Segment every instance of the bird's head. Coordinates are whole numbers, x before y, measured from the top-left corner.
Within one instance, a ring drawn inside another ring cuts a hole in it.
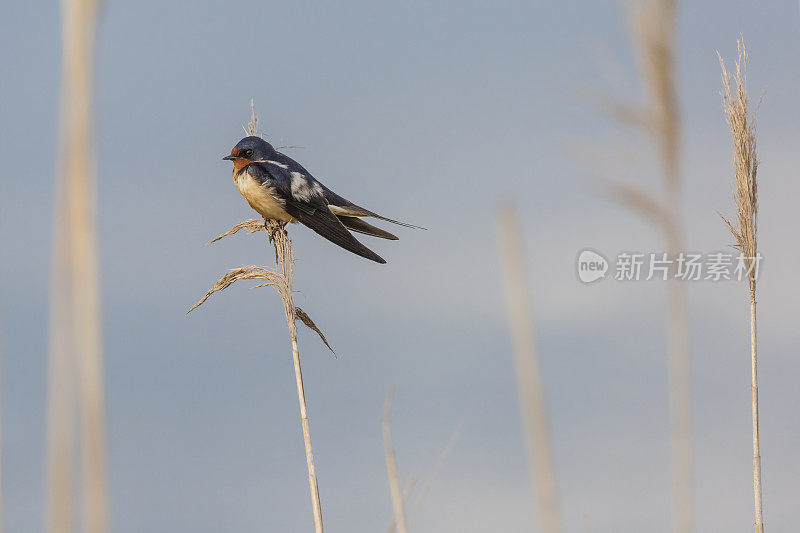
[[[233,161],[234,165],[234,171],[237,172],[249,164],[255,162],[268,160],[271,154],[274,153],[274,148],[268,142],[257,136],[248,136],[239,141],[236,146],[232,149],[230,155],[223,157],[223,159]]]

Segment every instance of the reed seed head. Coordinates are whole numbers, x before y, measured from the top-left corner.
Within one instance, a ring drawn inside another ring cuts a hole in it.
[[[746,69],[747,55],[744,41],[738,40],[738,52],[733,83],[722,58],[718,53],[719,60],[722,70],[723,94],[723,106],[733,138],[733,156],[735,183],[734,190],[734,202],[736,209],[735,225],[723,217],[736,241],[735,247],[739,249],[745,258],[749,274],[749,282],[751,293],[755,293],[755,270],[753,266],[757,253],[757,218],[758,210],[757,177],[758,161],[756,151],[755,116],[749,112],[749,96],[746,84]]]

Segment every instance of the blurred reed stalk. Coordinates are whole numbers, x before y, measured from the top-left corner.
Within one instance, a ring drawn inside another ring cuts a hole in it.
[[[87,533],[106,533],[108,526],[107,480],[101,343],[101,327],[99,305],[96,212],[96,187],[94,179],[92,119],[92,92],[94,35],[98,8],[96,0],[62,0],[63,60],[60,145],[60,160],[56,204],[52,287],[48,422],[48,532],[67,533],[73,531],[75,522],[75,506],[74,452],[76,419],[73,412],[76,401],[80,412],[81,473],[83,530]]]
[[[421,489],[417,494],[411,513],[406,512],[413,492],[417,485],[417,476],[411,476],[402,491],[401,498],[397,499],[396,494],[399,490],[399,476],[396,465],[396,456],[393,443],[391,428],[391,409],[394,397],[394,387],[388,390],[384,406],[384,414],[382,423],[387,470],[390,486],[390,493],[393,505],[393,516],[387,531],[393,533],[397,528],[399,515],[406,523],[406,529],[418,515],[426,498],[430,492],[439,473],[455,445],[464,423],[463,419],[458,423],[450,437],[439,454],[426,477]],[[398,508],[401,512],[397,513]]]
[[[419,513],[423,503],[430,492],[435,481],[439,473],[456,444],[464,424],[464,418],[458,422],[458,423],[436,459],[417,497],[411,512],[412,522]],[[410,494],[410,490],[413,486],[414,478],[412,478],[406,488],[404,495],[404,501],[407,501]]]
[[[325,345],[333,351],[323,334],[306,313],[294,305],[293,296],[293,247],[285,228],[285,223],[264,219],[263,221],[249,220],[239,223],[227,232],[214,239],[212,243],[243,230],[252,233],[260,231],[266,231],[274,247],[277,272],[260,265],[246,266],[232,270],[221,278],[189,311],[189,313],[204,303],[210,295],[226,288],[237,281],[258,279],[265,281],[260,287],[272,287],[281,298],[290,338],[300,411],[300,415],[306,456],[311,500],[316,533],[323,533],[322,513],[311,442],[310,432],[297,336],[296,321],[299,320],[318,334]],[[253,101],[251,99],[251,118],[247,131],[248,135],[258,135],[258,118],[256,114]]]
[[[644,104],[614,103],[609,106],[612,116],[620,123],[635,127],[650,137],[659,158],[663,191],[660,200],[636,186],[617,183],[611,185],[610,195],[622,205],[633,210],[655,224],[664,233],[668,257],[674,261],[678,253],[684,249],[684,238],[681,220],[681,123],[677,93],[676,56],[677,0],[641,0],[629,13],[633,45],[638,54],[640,75],[647,91],[648,101]],[[667,283],[667,315],[669,394],[671,446],[671,525],[673,533],[689,533],[694,530],[694,502],[690,388],[686,298],[685,286],[671,276]]]
[[[544,392],[541,380],[533,326],[533,317],[528,298],[529,290],[527,282],[522,237],[514,205],[506,205],[498,211],[497,227],[507,310],[514,355],[521,415],[526,435],[527,452],[531,478],[534,486],[540,512],[542,532],[547,533],[557,533],[561,531],[561,522],[557,490],[544,397]]]
[[[416,477],[412,476],[406,484],[403,489],[402,496],[402,502],[403,506],[407,505],[412,493],[415,488],[417,481]],[[388,533],[392,533],[396,531],[397,522],[394,513],[394,504],[393,506],[393,513],[388,530],[387,528]]]
[[[398,533],[408,533],[406,522],[404,504],[405,498],[400,486],[392,437],[391,424],[391,411],[395,389],[391,388],[388,392],[385,400],[382,427],[387,471],[394,514],[394,520],[390,528],[396,527]]]
[[[756,320],[756,286],[758,262],[757,237],[757,218],[758,210],[757,177],[758,161],[756,152],[755,117],[749,113],[749,97],[746,85],[746,69],[747,55],[744,41],[738,40],[738,58],[735,65],[735,95],[732,90],[731,81],[722,57],[718,54],[722,72],[724,110],[733,139],[733,156],[735,180],[734,199],[736,210],[735,225],[723,217],[736,241],[735,247],[741,251],[747,268],[750,300],[751,360],[751,402],[752,416],[755,529],[756,533],[763,533],[761,465],[759,430],[758,386]]]

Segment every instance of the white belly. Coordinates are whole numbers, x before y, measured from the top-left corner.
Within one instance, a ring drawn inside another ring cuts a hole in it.
[[[256,181],[246,172],[242,172],[238,176],[234,177],[234,183],[241,194],[251,207],[261,215],[266,218],[287,222],[292,222],[293,218],[284,210],[280,202],[276,197],[273,189],[265,185],[261,185]]]

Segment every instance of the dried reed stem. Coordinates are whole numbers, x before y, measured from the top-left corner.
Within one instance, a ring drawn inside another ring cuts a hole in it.
[[[102,379],[101,334],[98,285],[97,236],[95,214],[96,191],[93,176],[92,147],[92,89],[94,33],[97,15],[97,0],[64,0],[63,5],[63,79],[59,192],[56,219],[54,265],[49,405],[54,411],[48,414],[49,483],[49,507],[48,530],[52,532],[72,532],[75,514],[72,463],[72,430],[71,398],[74,386],[71,367],[76,366],[80,408],[83,523],[85,533],[104,533],[108,527],[108,516],[103,384]]]
[[[292,352],[296,381],[301,420],[307,463],[310,490],[316,533],[323,533],[323,527],[321,507],[311,442],[309,422],[307,411],[296,329],[297,310],[293,302],[293,249],[284,224],[268,219],[265,224],[279,261],[279,266],[282,274],[284,310],[292,346]]]
[[[401,490],[392,438],[391,421],[391,410],[394,394],[394,389],[390,387],[385,400],[382,427],[387,471],[394,514],[394,520],[398,533],[407,533],[407,528],[405,515],[403,494]]]
[[[296,379],[301,420],[309,477],[309,484],[316,531],[321,533],[323,529],[320,501],[313,456],[297,338],[296,321],[299,320],[319,335],[324,344],[333,352],[326,338],[307,313],[293,304],[293,251],[291,242],[285,229],[285,224],[271,220],[263,220],[258,228],[252,219],[238,224],[230,230],[211,241],[212,243],[246,228],[249,234],[262,230],[268,232],[269,240],[274,245],[275,257],[279,273],[261,265],[251,265],[233,269],[219,279],[212,287],[187,313],[191,312],[203,304],[213,294],[223,290],[238,281],[253,280],[261,280],[266,281],[256,287],[272,287],[281,298],[283,304],[292,347],[292,353]]]
[[[211,294],[223,290],[237,281],[258,279],[267,281],[258,287],[271,286],[281,298],[283,305],[292,348],[292,356],[295,373],[302,429],[307,463],[310,493],[316,533],[323,533],[323,524],[320,499],[311,442],[310,431],[298,344],[296,321],[299,320],[317,333],[328,348],[333,351],[322,333],[307,313],[294,305],[293,296],[293,247],[285,228],[285,223],[266,219],[262,222],[248,220],[238,224],[210,242],[212,243],[245,229],[249,234],[265,229],[274,248],[276,261],[279,271],[275,272],[263,266],[246,266],[232,270],[221,278],[189,311],[190,312],[204,303]],[[255,111],[254,103],[251,99],[251,117],[249,125],[245,130],[249,135],[257,135],[258,116]]]
[[[755,529],[756,533],[763,533],[761,463],[759,427],[757,348],[756,314],[757,248],[757,224],[758,204],[757,177],[758,161],[756,152],[755,117],[749,113],[749,97],[746,85],[746,69],[747,55],[744,43],[741,39],[738,43],[738,58],[736,62],[735,85],[735,95],[732,89],[731,81],[723,60],[719,55],[722,72],[724,109],[733,139],[733,156],[735,179],[734,200],[737,216],[734,225],[723,217],[736,241],[736,246],[743,253],[748,271],[748,280],[750,300],[751,358],[751,403],[752,417]]]
[[[533,327],[533,317],[527,297],[528,289],[525,272],[522,238],[517,217],[513,205],[505,205],[498,213],[497,226],[508,316],[514,355],[521,415],[525,428],[530,474],[534,484],[541,517],[541,525],[543,533],[556,533],[562,530],[556,481],[551,450],[543,387],[541,381]]]
[[[322,338],[326,345],[330,347],[321,332],[316,328],[308,315],[301,311],[302,317],[298,316],[298,309],[294,306],[293,297],[293,251],[292,244],[285,229],[285,225],[276,221],[265,219],[265,228],[274,247],[276,259],[282,274],[281,285],[281,295],[291,342],[301,420],[307,464],[310,494],[312,504],[316,533],[323,533],[322,513],[311,442],[309,425],[297,337],[296,320],[301,318],[306,325],[310,322],[313,328]],[[248,135],[256,135],[258,131],[258,118],[252,98],[251,100],[251,117],[248,127]]]

